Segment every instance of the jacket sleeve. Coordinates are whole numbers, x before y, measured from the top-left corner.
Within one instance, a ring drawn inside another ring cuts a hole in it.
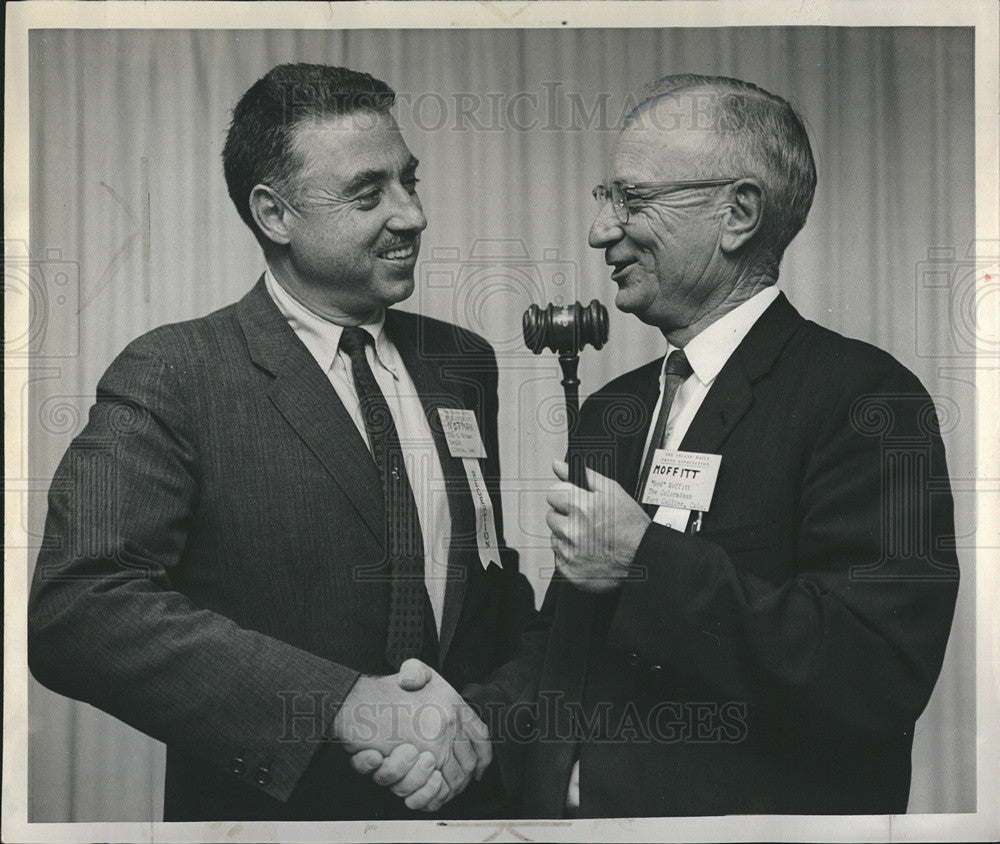
[[[357,672],[233,623],[229,618],[196,606],[171,586],[171,573],[179,563],[197,510],[199,491],[198,421],[189,414],[180,382],[153,334],[132,343],[114,362],[99,383],[88,423],[61,460],[52,484],[43,545],[36,566],[28,607],[29,663],[33,676],[52,690],[96,706],[157,739],[196,754],[280,800],[286,801],[326,734],[336,710],[357,679]]]
[[[530,615],[509,661],[498,668],[481,683],[469,684],[462,692],[463,697],[473,706],[490,731],[495,753],[495,766],[498,770],[507,806],[513,808],[521,792],[527,749],[533,739],[534,718],[542,669],[563,578],[557,572],[547,590],[541,610],[535,612],[532,604]]]
[[[774,583],[741,570],[723,544],[651,524],[634,557],[635,579],[624,583],[610,633],[611,639],[649,664],[658,664],[694,677],[730,699],[777,706],[798,705],[819,715],[875,732],[908,730],[925,706],[939,671],[950,627],[958,583],[951,498],[944,455],[931,401],[917,379],[897,365],[891,372],[869,376],[863,390],[843,390],[815,434],[814,444],[804,459],[798,503],[793,519],[794,577]],[[926,461],[894,464],[885,454],[882,441],[857,414],[863,396],[877,396],[878,413],[891,420],[895,434],[931,442]]]

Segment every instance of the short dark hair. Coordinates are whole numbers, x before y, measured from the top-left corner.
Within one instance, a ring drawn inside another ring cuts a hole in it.
[[[252,217],[249,202],[250,193],[257,184],[266,183],[278,190],[291,190],[298,167],[292,147],[295,128],[306,121],[367,111],[387,113],[394,103],[396,94],[387,84],[369,74],[335,66],[300,63],[278,65],[250,87],[235,106],[222,155],[228,192],[240,215],[261,243],[263,237]]]
[[[709,119],[706,127],[715,139],[715,157],[706,150],[706,164],[710,167],[723,167],[727,171],[700,174],[706,177],[733,176],[754,176],[762,182],[765,194],[764,215],[756,250],[759,263],[776,274],[784,251],[805,223],[814,195],[817,178],[815,164],[807,132],[801,119],[787,101],[751,83],[727,77],[678,74],[664,77],[650,84],[644,92],[646,98],[632,113],[630,120],[636,119],[641,109],[658,99],[694,93],[699,89],[707,89],[714,96],[707,112]]]

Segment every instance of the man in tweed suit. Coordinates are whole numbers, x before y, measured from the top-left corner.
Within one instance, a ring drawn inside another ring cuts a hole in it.
[[[407,818],[415,809],[436,810],[484,773],[492,754],[483,726],[454,690],[485,677],[505,660],[533,606],[530,588],[502,540],[497,443],[497,370],[492,350],[482,339],[456,326],[388,309],[410,295],[424,217],[416,191],[416,163],[389,112],[395,94],[378,79],[341,68],[284,64],[250,87],[235,109],[223,156],[230,196],[262,247],[268,269],[244,299],[204,318],[156,329],[130,343],[102,377],[87,426],[72,444],[56,473],[29,606],[29,664],[36,679],[58,692],[91,703],[167,744],[165,820]],[[451,453],[438,415],[443,407],[478,426],[486,457],[462,461]],[[367,747],[414,767],[407,780],[366,779],[351,769],[348,754]],[[488,493],[498,534],[485,549],[477,526],[488,513],[469,489],[478,480]],[[406,692],[407,655],[436,668],[427,686]],[[459,815],[485,811],[471,788],[452,806]]]

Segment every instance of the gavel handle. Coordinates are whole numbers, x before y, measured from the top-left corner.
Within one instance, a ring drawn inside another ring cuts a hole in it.
[[[562,385],[564,390],[567,420],[567,452],[569,467],[570,481],[582,489],[589,489],[586,480],[583,455],[574,448],[577,429],[579,421],[579,381],[577,374],[579,354],[559,354],[559,361],[563,374]]]

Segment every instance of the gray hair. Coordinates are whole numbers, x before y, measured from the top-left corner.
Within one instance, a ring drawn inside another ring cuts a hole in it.
[[[671,116],[679,119],[675,128],[687,127],[704,130],[714,143],[706,144],[706,167],[723,168],[725,172],[704,172],[706,178],[725,176],[754,177],[763,185],[764,209],[756,255],[760,263],[776,275],[781,258],[788,245],[805,223],[813,199],[816,183],[816,168],[804,123],[786,100],[745,81],[726,77],[680,74],[666,76],[648,85],[644,93],[645,98],[625,121],[625,128],[648,115],[655,119],[651,106],[665,102],[681,103],[683,96],[688,98],[689,111]]]

